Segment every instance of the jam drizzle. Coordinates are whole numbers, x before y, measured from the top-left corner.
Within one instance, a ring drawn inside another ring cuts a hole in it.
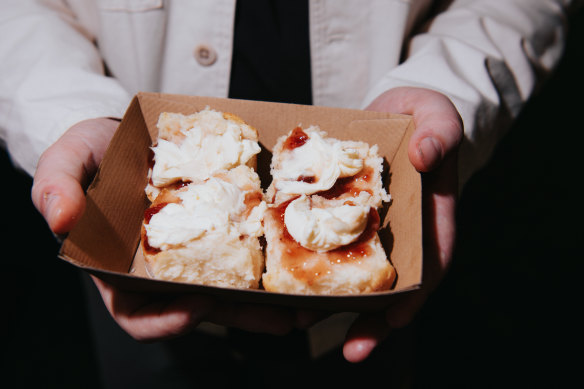
[[[315,182],[316,181],[316,177],[312,176],[306,176],[302,175],[298,177],[297,181],[305,182],[306,183],[311,184]]]
[[[364,230],[355,241],[349,244],[324,253],[320,253],[312,251],[301,246],[289,233],[286,227],[284,220],[285,211],[287,207],[294,198],[270,210],[278,224],[282,232],[280,240],[285,247],[282,253],[282,262],[285,268],[289,271],[298,279],[303,280],[310,285],[314,283],[320,276],[330,272],[333,265],[355,261],[359,261],[363,258],[371,254],[371,248],[369,242],[378,230],[380,226],[380,218],[376,209],[370,208],[368,216],[367,224]]]
[[[161,251],[159,248],[155,248],[149,245],[148,237],[146,232],[144,230],[142,238],[143,245],[143,249],[146,253],[151,254],[156,254],[160,252]]]
[[[290,151],[303,145],[310,139],[308,135],[303,131],[301,127],[296,127],[291,133],[285,141],[283,145],[283,150],[290,150]]]
[[[153,216],[162,210],[165,206],[169,204],[169,202],[162,202],[152,206],[148,208],[144,211],[144,218],[145,224],[149,224],[150,221]],[[143,248],[146,253],[153,254],[158,254],[161,250],[157,248],[150,246],[147,233],[145,228],[142,228],[142,236]]]
[[[373,176],[373,171],[372,167],[367,166],[354,176],[339,178],[331,188],[327,190],[314,193],[317,195],[329,199],[337,198],[348,192],[353,197],[358,197],[360,192],[365,191],[372,195],[370,190],[362,188],[367,187]]]
[[[169,204],[168,202],[164,202],[152,206],[146,209],[144,213],[144,219],[146,224],[149,224],[150,221],[153,216],[162,210],[165,206]]]
[[[189,185],[192,181],[188,180],[178,180],[180,181],[176,181],[166,186],[166,188],[168,188],[174,190],[178,190]]]

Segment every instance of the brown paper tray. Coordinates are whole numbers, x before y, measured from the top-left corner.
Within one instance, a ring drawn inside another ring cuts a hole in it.
[[[390,304],[396,296],[420,287],[422,275],[421,181],[419,174],[409,162],[407,154],[407,141],[414,127],[410,116],[357,110],[203,97],[147,93],[139,93],[134,97],[110,145],[95,177],[87,192],[87,205],[84,215],[62,245],[59,257],[125,290],[156,293],[200,293],[231,301],[337,311],[367,311],[380,309]],[[151,279],[146,275],[139,245],[139,233],[144,211],[149,204],[144,193],[149,160],[149,147],[157,134],[156,123],[162,111],[190,114],[206,107],[235,114],[259,130],[262,151],[258,158],[258,170],[264,189],[269,185],[270,151],[279,137],[298,125],[318,125],[332,136],[340,139],[359,140],[378,145],[380,153],[385,159],[387,167],[383,177],[393,201],[380,215],[385,219],[379,236],[398,275],[395,285],[391,291],[352,296],[309,296],[267,292],[263,290],[246,290],[179,283]]]

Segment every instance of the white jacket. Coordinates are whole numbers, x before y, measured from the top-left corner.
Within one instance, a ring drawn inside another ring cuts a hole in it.
[[[121,117],[136,91],[149,91],[227,97],[229,84],[235,0],[2,0],[0,15],[0,134],[16,164],[30,174],[34,173],[40,154],[75,122],[94,117]],[[460,153],[461,181],[485,163],[510,118],[516,115],[543,75],[557,63],[563,50],[567,9],[578,0],[454,0],[442,8],[431,0],[310,0],[309,12],[313,99],[315,105],[362,108],[384,91],[397,86],[422,86],[443,92],[451,98],[463,118],[466,136]]]

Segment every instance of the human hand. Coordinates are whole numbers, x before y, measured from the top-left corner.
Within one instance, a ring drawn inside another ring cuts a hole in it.
[[[197,295],[165,296],[125,292],[97,278],[92,277],[107,308],[114,319],[128,334],[140,341],[153,341],[177,336],[188,332],[203,320],[255,332],[263,332],[275,334],[283,334],[295,327],[304,327],[312,322],[311,314],[284,309],[255,306],[247,304],[232,304],[220,303],[207,296]],[[83,121],[73,126],[41,156],[33,182],[32,195],[33,202],[55,234],[65,234],[72,229],[81,216],[85,208],[85,189],[96,172],[111,139],[119,123],[113,119],[101,118]]]
[[[220,302],[209,296],[196,294],[167,295],[127,292],[92,276],[94,282],[107,309],[120,327],[136,340],[144,342],[156,341],[174,338],[188,333],[203,321],[240,329],[251,332],[258,332],[276,335],[282,335],[287,333],[295,327],[301,328],[310,324],[310,313],[297,312],[283,308],[271,307],[266,305]]]
[[[458,187],[457,170],[457,150],[463,136],[463,126],[462,121],[455,107],[447,97],[437,92],[420,88],[403,87],[390,90],[381,95],[368,106],[368,110],[408,114],[412,115],[416,127],[408,146],[408,154],[410,161],[416,169],[422,173],[423,243],[424,260],[422,288],[401,297],[383,313],[362,315],[355,321],[346,336],[343,352],[346,359],[352,362],[359,362],[365,360],[377,345],[387,337],[392,328],[400,328],[410,323],[429,295],[441,281],[451,261],[455,239],[455,212]]]
[[[41,155],[34,178],[31,195],[34,205],[43,216],[54,233],[58,235],[65,234],[72,229],[85,209],[85,188],[90,182],[98,167],[119,122],[108,118],[98,118],[80,122],[73,126]]]

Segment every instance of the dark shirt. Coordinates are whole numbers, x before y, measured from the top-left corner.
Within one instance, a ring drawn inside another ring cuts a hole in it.
[[[230,84],[229,97],[243,99],[304,104],[312,104],[308,15],[308,0],[238,0],[236,8],[231,77]]]

